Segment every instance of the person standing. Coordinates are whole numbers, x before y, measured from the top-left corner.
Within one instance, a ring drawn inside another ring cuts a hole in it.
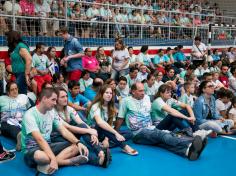
[[[61,64],[66,66],[66,70],[68,74],[68,79],[71,80],[79,81],[81,74],[83,70],[82,63],[82,59],[81,59],[84,55],[83,48],[78,39],[72,36],[68,33],[68,28],[66,27],[62,27],[59,33],[60,36],[65,40],[64,49],[64,56],[61,61]]]
[[[207,49],[204,43],[201,42],[201,38],[198,36],[196,37],[195,37],[193,46],[192,47],[192,51],[191,53],[192,57],[193,65],[198,66],[202,64],[206,58],[207,54]]]
[[[13,31],[9,31],[6,35],[8,44],[8,51],[11,59],[12,67],[12,71],[16,78],[16,82],[18,86],[20,95],[21,94],[26,94],[27,92],[27,86],[31,86],[30,81],[30,75],[32,60],[32,58],[30,54],[30,50],[28,46],[23,40],[19,32],[15,31],[11,30]]]

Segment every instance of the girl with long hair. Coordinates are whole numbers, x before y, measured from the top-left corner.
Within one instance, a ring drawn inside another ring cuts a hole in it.
[[[109,140],[110,140],[122,148],[122,151],[130,155],[136,155],[139,153],[138,152],[125,143],[125,138],[112,128],[113,120],[116,115],[116,112],[114,104],[114,100],[113,91],[110,85],[104,85],[100,90],[88,111],[88,124],[96,129],[97,129],[98,135],[99,140],[102,141],[103,146],[106,148],[110,147],[109,146]]]

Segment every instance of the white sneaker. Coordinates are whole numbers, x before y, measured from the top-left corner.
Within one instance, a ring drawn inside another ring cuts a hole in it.
[[[212,130],[199,130],[193,133],[193,137],[197,136],[197,135],[201,137],[203,141],[204,139],[205,138],[210,134],[212,133]]]

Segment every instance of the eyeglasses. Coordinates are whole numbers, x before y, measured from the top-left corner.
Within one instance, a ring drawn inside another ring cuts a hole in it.
[[[207,88],[214,88],[214,85],[209,85],[207,86],[205,87]]]

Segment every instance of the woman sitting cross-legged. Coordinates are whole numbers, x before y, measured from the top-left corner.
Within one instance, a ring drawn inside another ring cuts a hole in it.
[[[21,123],[23,116],[27,109],[31,106],[28,97],[24,94],[18,94],[18,87],[16,83],[14,82],[9,82],[6,86],[7,95],[0,96],[0,102],[1,122],[1,131],[3,136],[9,137],[13,139],[17,142],[16,149],[20,151],[21,145],[20,139],[21,129]]]
[[[196,121],[199,126],[200,129],[212,130],[216,133],[221,134],[229,134],[231,133],[226,131],[229,131],[234,125],[234,124],[233,120],[229,119],[225,119],[217,112],[216,105],[216,101],[213,95],[214,93],[214,86],[211,81],[204,81],[199,85],[199,90],[201,95],[199,97],[195,102],[193,107],[194,113],[196,117]]]
[[[139,153],[138,152],[125,143],[125,138],[112,128],[113,118],[115,117],[116,113],[114,104],[114,100],[113,91],[110,85],[104,85],[100,90],[88,111],[88,124],[96,129],[97,129],[98,135],[99,140],[102,141],[103,146],[105,147],[109,147],[109,140],[110,140],[122,148],[122,151],[130,155],[136,155]]]
[[[191,106],[188,105],[180,102],[172,98],[171,97],[171,93],[172,89],[168,84],[164,84],[160,86],[156,96],[157,97],[154,101],[152,105],[151,115],[154,123],[156,124],[158,129],[163,130],[167,130],[172,131],[176,129],[174,128],[178,128],[185,131],[187,135],[192,136],[192,131],[195,131],[197,127],[194,126],[196,120],[193,112]],[[178,109],[182,109],[179,112]]]
[[[99,144],[99,142],[97,136],[97,131],[94,129],[90,128],[87,124],[83,122],[75,110],[71,107],[67,105],[68,103],[67,92],[62,88],[58,88],[56,89],[57,99],[57,104],[55,108],[56,111],[61,120],[63,120],[65,127],[74,134],[79,140],[82,136],[82,138],[89,150],[89,163],[94,165],[98,165],[103,167],[107,167],[109,165],[110,157],[110,153],[109,149],[103,150],[103,149]],[[56,142],[60,142],[64,140],[60,134],[56,132],[54,132],[52,136],[51,135],[53,141]]]

